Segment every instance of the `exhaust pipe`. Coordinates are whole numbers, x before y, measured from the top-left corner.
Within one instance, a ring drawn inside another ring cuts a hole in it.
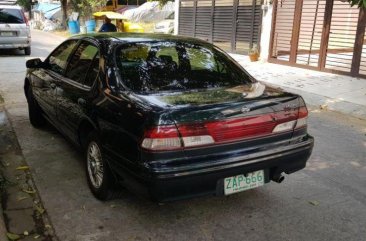
[[[273,176],[272,181],[279,183],[282,183],[284,181],[285,177],[281,174],[277,176]]]

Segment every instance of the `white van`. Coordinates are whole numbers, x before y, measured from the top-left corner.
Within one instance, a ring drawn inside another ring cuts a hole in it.
[[[22,8],[18,6],[6,5],[0,5],[0,49],[24,49],[25,55],[31,55],[31,38],[30,29],[28,21],[23,12]]]

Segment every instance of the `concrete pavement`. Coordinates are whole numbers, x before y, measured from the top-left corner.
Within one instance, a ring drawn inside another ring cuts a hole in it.
[[[236,60],[251,74],[257,79],[292,92],[297,93],[303,96],[307,104],[342,113],[354,116],[359,118],[366,119],[366,79],[358,78],[315,71],[275,64],[258,62],[250,62],[247,56],[232,54],[232,57]]]
[[[8,112],[25,159],[30,167],[42,200],[59,239],[63,241],[71,241],[142,240],[253,240],[268,240],[273,241],[294,240],[331,241],[344,240],[365,240],[366,234],[366,146],[366,122],[336,113],[323,111],[318,109],[311,109],[309,123],[309,131],[315,138],[316,142],[313,154],[306,169],[287,177],[283,184],[271,183],[260,188],[226,197],[209,197],[172,203],[162,206],[140,199],[128,192],[124,192],[123,198],[108,202],[97,201],[91,194],[88,189],[84,172],[84,159],[60,134],[51,127],[36,129],[29,124],[27,107],[22,89],[24,76],[24,55],[0,57],[0,91],[4,98]],[[33,32],[34,57],[45,57],[58,42],[53,35],[41,32]]]

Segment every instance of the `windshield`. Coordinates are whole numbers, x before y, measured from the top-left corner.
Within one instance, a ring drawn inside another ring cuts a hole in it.
[[[0,8],[0,23],[13,24],[20,23],[24,23],[24,19],[20,9],[6,9]]]
[[[195,44],[175,42],[146,42],[142,43],[134,43],[118,48],[116,54],[116,60],[123,82],[127,87],[136,92],[142,93],[165,91],[186,91],[199,89],[222,88],[231,88],[246,85],[252,82],[250,77],[239,67],[225,55],[214,48]]]

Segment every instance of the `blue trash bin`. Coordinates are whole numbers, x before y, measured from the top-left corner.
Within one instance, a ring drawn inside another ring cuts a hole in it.
[[[76,34],[80,32],[79,26],[77,21],[69,21],[68,24],[69,28],[69,32],[72,34]]]
[[[96,21],[94,20],[89,20],[85,22],[85,23],[87,30],[88,33],[93,32],[95,32],[96,25]]]

